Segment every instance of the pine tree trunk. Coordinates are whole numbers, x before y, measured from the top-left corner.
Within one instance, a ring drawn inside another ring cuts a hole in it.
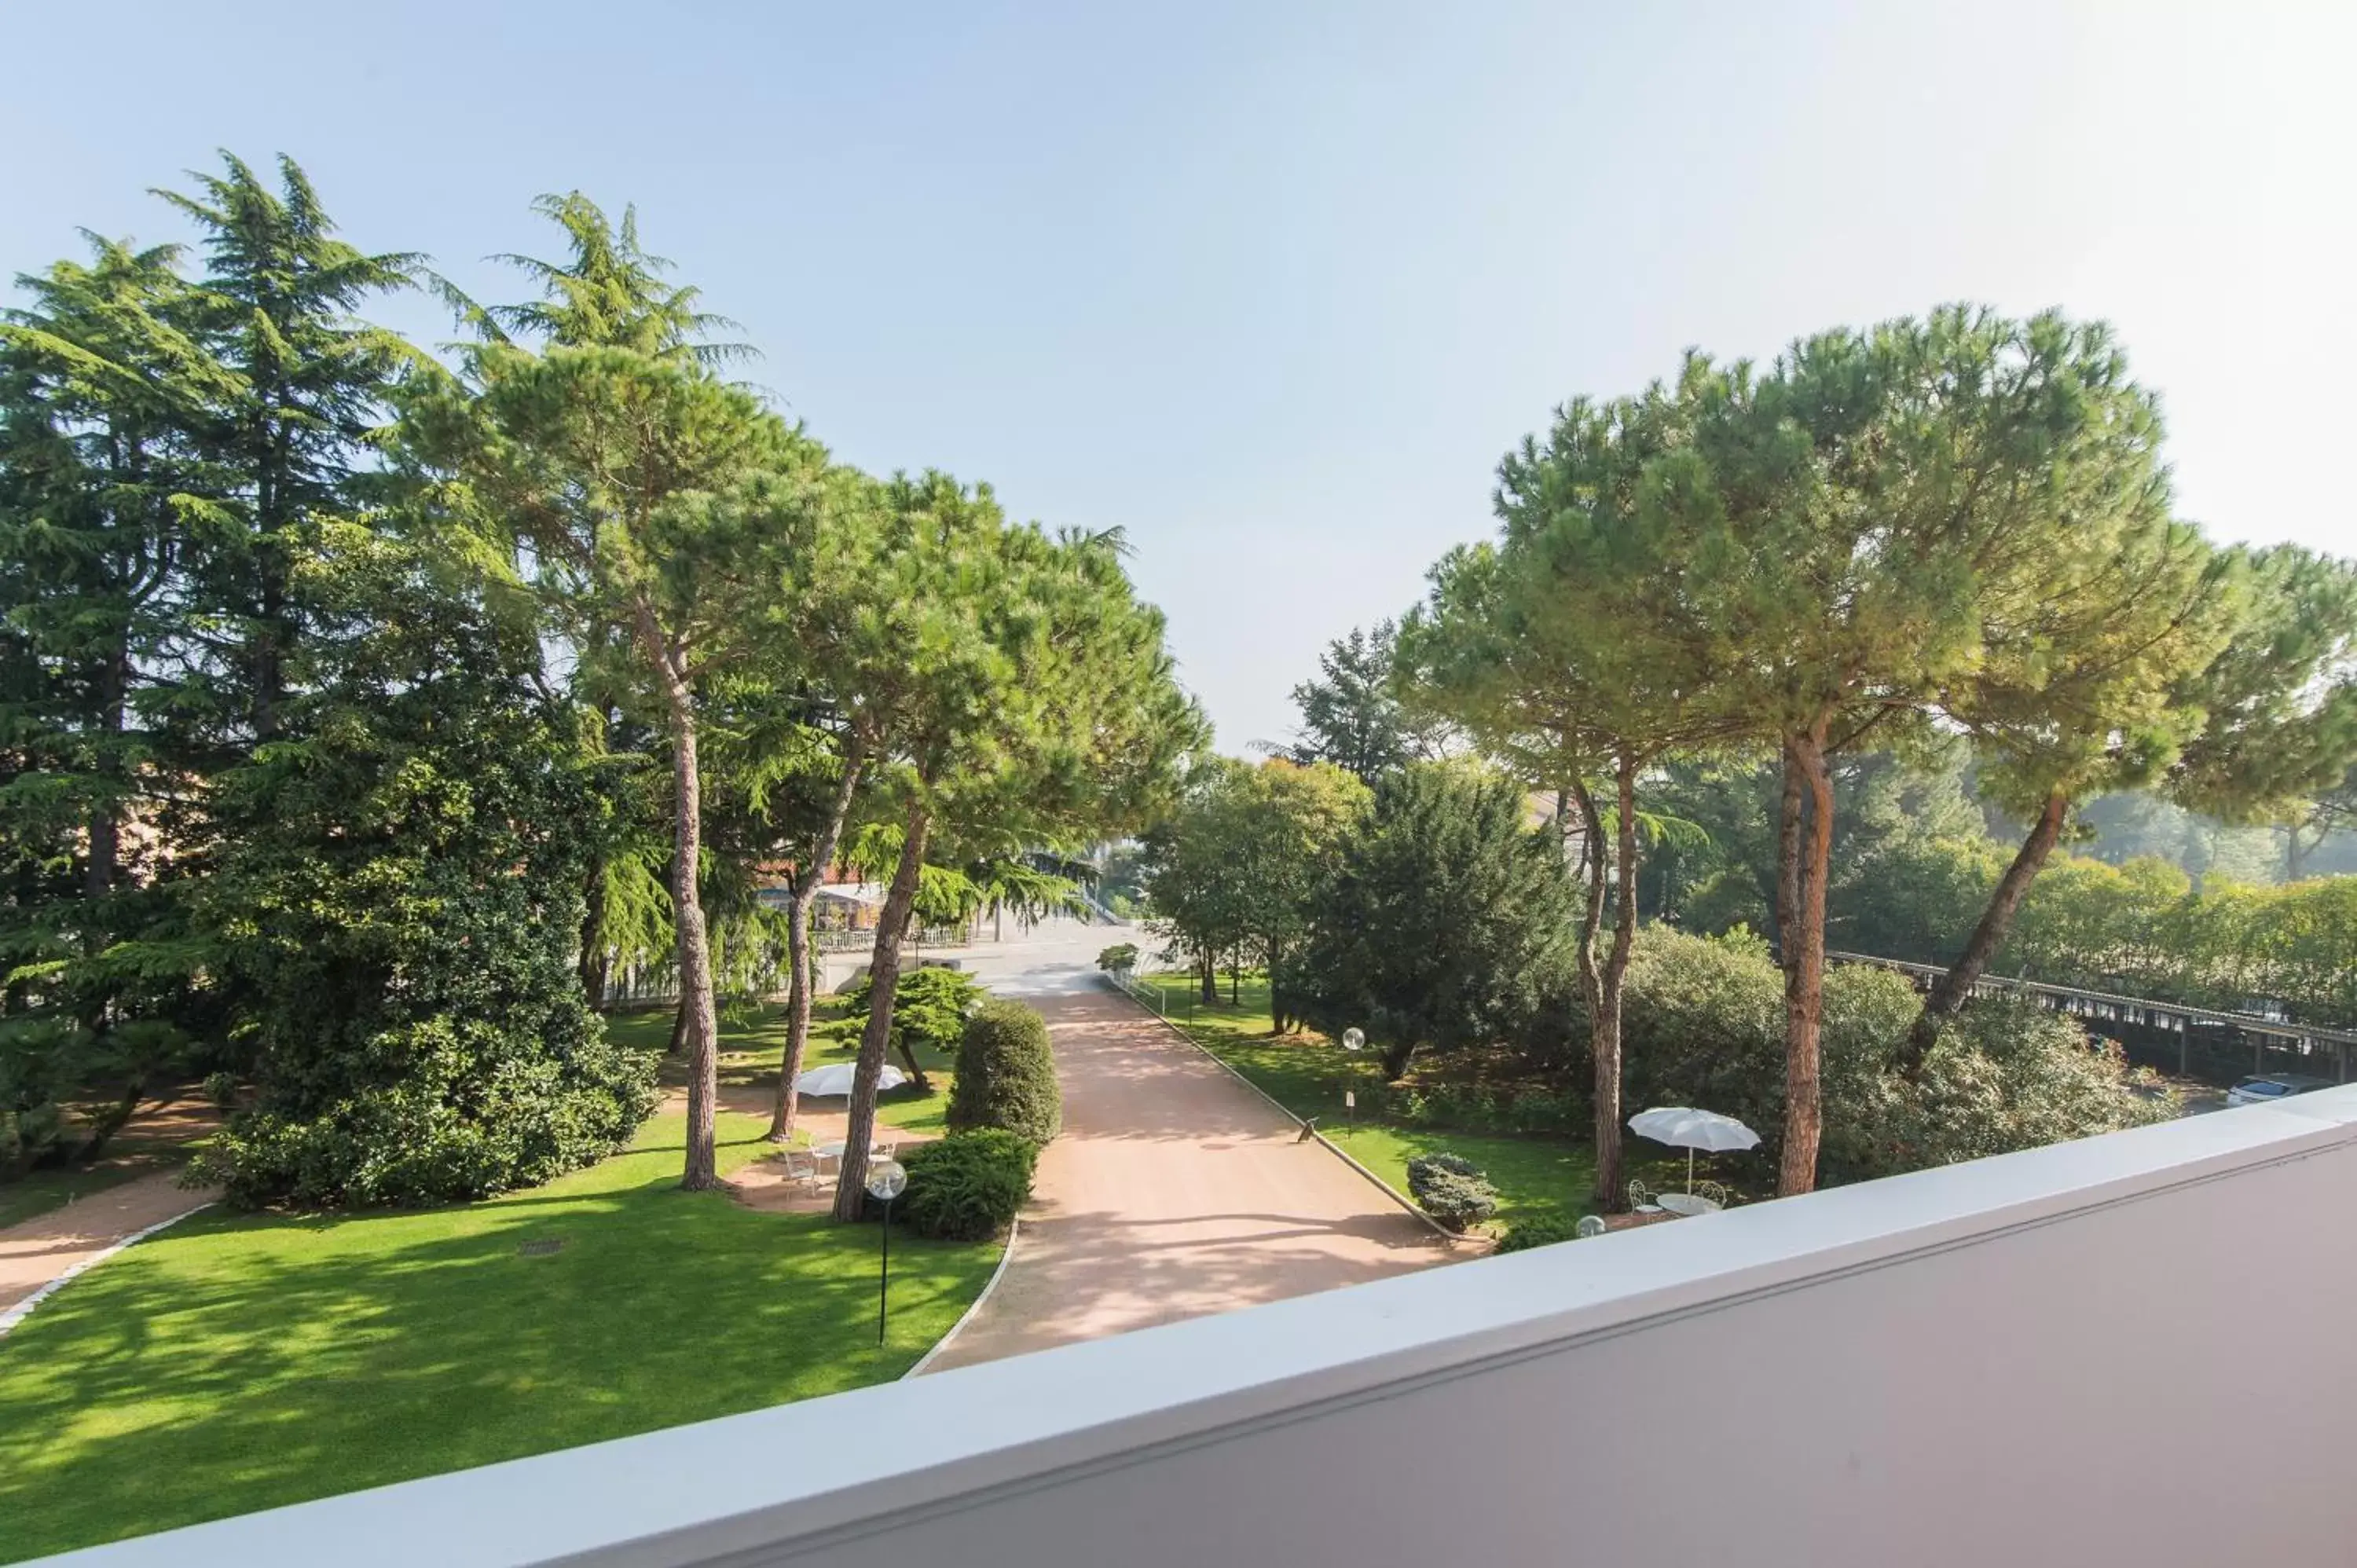
[[[697,726],[691,692],[678,655],[663,637],[650,605],[641,603],[636,610],[640,641],[661,681],[670,717],[674,771],[674,847],[671,879],[681,1001],[676,1028],[687,1056],[687,1121],[682,1187],[690,1191],[717,1187],[716,1139],[717,1029],[708,933],[700,898],[701,813]]]
[[[2313,851],[2320,846],[2325,834],[2319,831],[2313,840],[2303,837],[2307,828],[2296,822],[2287,830],[2286,862],[2286,882],[2298,882],[2307,878],[2309,859]]]
[[[1623,994],[1637,928],[1636,883],[1639,862],[1635,793],[1637,758],[1625,751],[1617,758],[1616,779],[1618,804],[1615,921],[1612,945],[1598,980],[1594,1038],[1599,1199],[1609,1203],[1612,1195],[1620,1194],[1622,1148],[1621,1105]],[[1599,888],[1602,881],[1600,864],[1595,883]],[[1605,1133],[1609,1109],[1609,1133]]]
[[[2058,791],[2049,797],[2023,845],[2002,876],[1959,958],[1933,983],[1902,1047],[1900,1066],[1910,1077],[1919,1071],[1943,1022],[1956,1015],[2006,939],[2028,890],[2057,843],[2069,814],[2067,796]]]
[[[862,753],[856,743],[846,747],[844,773],[826,822],[812,848],[809,865],[797,868],[790,892],[788,935],[790,972],[786,1038],[769,1140],[780,1143],[791,1141],[798,1111],[798,1091],[794,1084],[802,1070],[813,1008],[815,975],[810,947],[809,919],[815,896],[833,863],[864,766]]]
[[[1620,1113],[1619,1015],[1617,1007],[1608,1004],[1595,949],[1604,918],[1606,897],[1601,822],[1589,789],[1583,780],[1573,785],[1570,793],[1580,811],[1581,861],[1587,875],[1576,946],[1578,977],[1589,1020],[1596,1175],[1593,1198],[1606,1213],[1625,1208]]]
[[[874,1135],[878,1082],[890,1040],[902,935],[912,913],[930,827],[930,816],[920,803],[910,807],[899,861],[881,911],[870,966],[871,996],[868,1019],[863,1030],[850,1102],[845,1148],[833,1215],[837,1220],[854,1221],[862,1216],[869,1149]]]
[[[1200,956],[1200,1001],[1207,1005],[1215,1005],[1218,1000],[1216,974],[1216,961],[1213,956],[1208,951]]]
[[[1786,1103],[1779,1195],[1791,1196],[1813,1191],[1822,1132],[1821,1056],[1825,900],[1833,818],[1832,790],[1824,751],[1826,720],[1822,717],[1808,730],[1788,734],[1783,745],[1785,775],[1780,824],[1779,920],[1786,978]]]

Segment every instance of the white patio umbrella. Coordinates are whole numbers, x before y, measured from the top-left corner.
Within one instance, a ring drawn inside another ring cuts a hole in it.
[[[1736,1119],[1710,1112],[1684,1107],[1667,1107],[1646,1110],[1628,1119],[1630,1130],[1649,1139],[1688,1150],[1688,1192],[1693,1188],[1695,1151],[1712,1152],[1751,1149],[1760,1143],[1760,1135]]]
[[[809,1069],[797,1077],[795,1082],[798,1094],[813,1097],[846,1097],[852,1093],[856,1069],[856,1062],[843,1062]],[[878,1090],[890,1090],[907,1081],[906,1075],[897,1067],[887,1065],[880,1071]]]

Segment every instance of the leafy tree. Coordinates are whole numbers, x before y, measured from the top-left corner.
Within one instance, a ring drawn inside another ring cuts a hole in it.
[[[2357,767],[2352,767],[2340,782],[2314,796],[2284,824],[2285,880],[2297,882],[2310,875],[2310,858],[2334,832],[2345,832],[2352,823],[2357,823]]]
[[[301,691],[282,714],[287,735],[218,781],[231,811],[255,827],[222,850],[199,897],[223,958],[236,1033],[248,1042],[254,1095],[202,1158],[239,1203],[415,1204],[472,1197],[538,1182],[618,1148],[652,1105],[651,1065],[615,1047],[586,1004],[572,969],[584,836],[577,827],[595,807],[564,720],[526,695],[540,652],[529,631],[499,621],[426,559],[352,524],[317,524],[291,542],[289,584],[310,607],[309,634],[287,672]]]
[[[219,998],[194,996],[219,965],[205,931],[188,924],[178,898],[221,846],[236,844],[262,825],[236,819],[212,777],[287,731],[291,668],[308,624],[290,565],[303,532],[354,510],[366,482],[362,452],[389,384],[413,352],[397,338],[350,317],[358,303],[407,281],[410,257],[367,255],[340,242],[301,169],[282,158],[276,188],[226,155],[222,176],[199,177],[196,196],[159,192],[201,228],[204,274],[183,281],[175,251],[97,242],[93,262],[28,281],[32,308],[13,314],[7,328],[7,458],[0,480],[8,618],[21,639],[12,707],[18,742],[6,807],[16,866],[44,885],[8,918],[11,1035],[48,1039],[55,1066],[81,1089],[108,1079],[116,1096],[92,1124],[91,1147],[130,1113],[174,1036],[166,1015],[188,1023]]]
[[[1986,659],[1989,613],[2068,537],[2072,500],[2113,494],[2113,474],[2150,461],[2141,400],[2106,332],[2049,314],[2018,324],[1980,310],[1949,307],[1864,332],[1835,331],[1795,344],[1755,386],[1740,372],[1727,378],[1724,404],[1743,416],[1700,424],[1677,486],[1664,492],[1696,532],[1695,570],[1681,582],[1698,627],[1741,650],[1716,698],[1757,716],[1757,733],[1775,746],[1785,770],[1779,807],[1778,924],[1787,977],[1787,1091],[1781,1191],[1813,1187],[1822,1125],[1819,1070],[1826,900],[1834,817],[1831,759],[1866,742],[1921,725],[1936,697],[1955,688]]]
[[[612,236],[593,207],[574,197],[543,199],[572,242],[568,263],[536,263],[546,301],[474,316],[490,336],[466,349],[459,375],[426,377],[404,406],[404,453],[451,520],[488,542],[479,563],[502,575],[527,569],[577,646],[626,645],[666,721],[673,775],[672,908],[690,1071],[684,1187],[714,1186],[716,1047],[713,951],[699,886],[703,838],[700,712],[710,682],[747,659],[747,602],[766,603],[774,560],[758,526],[771,512],[723,499],[760,473],[796,491],[824,481],[826,455],[743,390],[719,382],[704,366],[692,295],[662,288],[653,276],[662,263],[638,250],[630,220]],[[538,352],[508,339],[502,320],[545,336]]]
[[[2334,818],[2337,796],[2357,766],[2357,566],[2291,546],[2233,553],[2248,581],[2248,612],[2233,636],[2206,666],[2181,683],[2178,701],[2206,715],[2201,730],[2185,745],[2162,783],[2175,803],[2234,822],[2294,822],[2309,829]],[[2293,832],[2289,847],[2298,849],[2299,833]]]
[[[1221,957],[1240,953],[1247,940],[1249,890],[1232,851],[1243,835],[1249,792],[1249,766],[1231,758],[1208,757],[1190,769],[1178,804],[1148,831],[1143,841],[1145,890],[1152,914],[1148,928],[1169,942],[1169,953],[1188,955],[1193,965],[1203,1003],[1217,1003],[1217,972]]]
[[[1416,724],[1401,707],[1392,679],[1398,628],[1388,619],[1332,641],[1319,655],[1319,676],[1294,686],[1290,696],[1301,714],[1301,729],[1285,754],[1297,764],[1330,763],[1353,773],[1370,784],[1384,773],[1409,761],[1439,755],[1439,733],[1436,725]]]
[[[1678,489],[1687,433],[1712,414],[1722,392],[1696,364],[1676,386],[1606,404],[1578,399],[1561,409],[1544,442],[1533,436],[1501,464],[1496,506],[1503,526],[1499,544],[1453,552],[1434,570],[1432,596],[1402,635],[1402,665],[1415,671],[1413,705],[1437,710],[1522,776],[1575,802],[1587,892],[1575,950],[1590,1026],[1598,1202],[1620,1204],[1620,993],[1638,925],[1641,776],[1672,753],[1707,746],[1734,723],[1695,697],[1711,683],[1713,650],[1686,628],[1692,609],[1677,592],[1692,535],[1677,508],[1658,501]],[[1615,911],[1610,949],[1598,960],[1609,885]]]
[[[204,736],[234,756],[241,741],[265,742],[283,733],[288,663],[303,633],[304,612],[290,582],[298,530],[314,521],[358,511],[364,456],[396,376],[419,356],[399,335],[352,318],[351,311],[373,295],[407,287],[419,263],[414,254],[364,252],[341,241],[307,176],[290,158],[279,158],[275,191],[249,166],[225,152],[220,176],[194,175],[196,194],[156,193],[199,226],[207,268],[196,286],[193,333],[217,365],[201,373],[213,383],[228,372],[227,393],[211,408],[206,434],[209,456],[231,478],[183,564],[189,599],[178,619],[190,673],[174,709],[206,714]]]
[[[1009,526],[986,486],[970,490],[944,474],[896,478],[887,488],[888,548],[878,555],[888,592],[834,669],[820,677],[859,729],[898,801],[901,847],[879,916],[870,970],[878,997],[861,1036],[835,1217],[856,1220],[903,941],[934,833],[964,844],[1087,843],[1137,824],[1164,802],[1178,758],[1201,745],[1202,716],[1172,681],[1160,614],[1135,600],[1117,534],[1050,536],[1035,528]]]
[[[1387,1079],[1401,1078],[1419,1049],[1448,1050],[1507,1041],[1521,1035],[1566,973],[1574,897],[1568,876],[1554,842],[1526,823],[1523,788],[1511,777],[1465,762],[1410,765],[1378,784],[1368,825],[1345,843],[1340,870],[1316,911],[1298,966],[1303,1015],[1330,1035],[1359,1026],[1379,1050]]]
[[[1214,999],[1212,970],[1219,958],[1227,958],[1232,974],[1249,961],[1265,963],[1270,973],[1273,1030],[1285,1034],[1297,1026],[1290,984],[1296,955],[1331,875],[1341,846],[1363,818],[1372,797],[1356,776],[1330,763],[1298,764],[1275,757],[1256,766],[1221,758],[1196,770],[1178,811],[1149,834],[1149,884],[1157,910],[1170,910],[1156,925],[1180,950],[1196,953],[1206,1000]]]
[[[2092,404],[2062,438],[2076,439],[2088,424],[2102,434],[2074,456],[2037,465],[2055,521],[2042,547],[2020,552],[1983,594],[1983,660],[1943,698],[1943,710],[1972,736],[1981,757],[1982,790],[2031,824],[1955,960],[1930,988],[1901,1058],[1912,1071],[1933,1046],[1940,1020],[1956,1015],[2000,946],[2024,895],[2064,832],[2073,810],[2088,798],[2155,781],[2198,730],[2204,715],[2181,694],[2230,640],[2243,585],[2191,529],[2170,520],[2157,411],[2117,366],[2090,365],[2069,392]]]
[[[65,262],[19,283],[32,305],[0,316],[0,1169],[45,1156],[63,1129],[59,1099],[102,1095],[108,1103],[72,1154],[94,1155],[133,1110],[178,1035],[160,1012],[167,1000],[108,957],[114,944],[156,918],[151,871],[125,828],[156,801],[151,699],[170,612],[182,510],[207,478],[192,433],[229,383],[187,334],[192,294],[177,272],[178,251],[92,239],[90,263]]]

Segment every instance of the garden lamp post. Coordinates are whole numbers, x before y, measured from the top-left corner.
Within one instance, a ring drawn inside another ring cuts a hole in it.
[[[1365,1043],[1365,1035],[1361,1029],[1354,1026],[1346,1028],[1341,1036],[1341,1044],[1346,1052],[1355,1054],[1363,1049]],[[1355,1128],[1355,1089],[1345,1090],[1345,1108],[1349,1113],[1351,1126]]]
[[[905,1167],[895,1160],[887,1158],[871,1165],[866,1175],[865,1191],[884,1205],[879,1285],[877,1344],[879,1348],[885,1344],[888,1294],[888,1267],[890,1209],[892,1201],[904,1190],[907,1179]]]

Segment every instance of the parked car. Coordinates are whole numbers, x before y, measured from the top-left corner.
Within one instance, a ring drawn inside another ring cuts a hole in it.
[[[2330,1080],[2298,1074],[2284,1073],[2258,1075],[2243,1079],[2229,1090],[2225,1101],[2229,1107],[2270,1103],[2295,1095],[2334,1087]]]

